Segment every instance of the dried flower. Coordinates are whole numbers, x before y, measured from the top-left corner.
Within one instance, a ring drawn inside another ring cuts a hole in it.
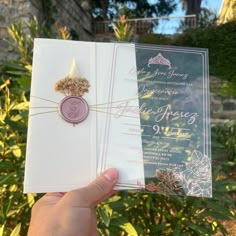
[[[67,76],[67,77],[56,82],[55,87],[55,91],[58,91],[62,93],[66,96],[80,96],[80,97],[84,95],[84,93],[88,92],[89,86],[90,88],[89,82],[87,79],[83,78],[71,78]]]

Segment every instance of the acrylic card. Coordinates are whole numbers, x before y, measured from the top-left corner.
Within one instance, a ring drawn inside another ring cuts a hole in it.
[[[41,192],[66,191],[86,185],[96,177],[96,112],[89,111],[88,117],[87,112],[86,104],[96,104],[95,58],[95,44],[83,42],[78,43],[70,41],[40,39],[36,39],[34,46],[33,69],[30,105],[26,165],[24,187],[24,192]],[[72,98],[68,95],[80,95],[80,99]],[[85,119],[78,125],[76,118]],[[78,76],[77,81],[67,79]],[[88,81],[89,85],[85,83],[84,77]],[[82,96],[81,89],[85,92]],[[88,92],[84,91],[88,88]]]
[[[211,157],[209,103],[208,58],[207,49],[184,48],[178,47],[165,47],[138,45],[136,47],[136,56],[138,80],[140,112],[140,118],[142,130],[142,138],[145,181],[145,189],[152,192],[160,192],[171,194],[204,197],[212,197]]]
[[[210,129],[209,106],[208,67],[208,59],[207,50],[203,49],[144,45],[135,45],[135,51],[132,55],[132,47],[118,46],[114,54],[114,67],[111,85],[109,101],[112,105],[108,113],[104,146],[103,159],[103,170],[110,166],[118,166],[122,174],[118,188],[142,188],[148,192],[204,197],[212,197]],[[128,87],[131,82],[137,83],[137,91]],[[129,179],[135,171],[139,171],[135,179]],[[126,61],[125,66],[120,67],[120,61]],[[129,59],[124,56],[130,50]],[[145,183],[141,180],[145,175]]]

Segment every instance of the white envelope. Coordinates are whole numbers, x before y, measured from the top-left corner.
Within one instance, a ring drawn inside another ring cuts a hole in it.
[[[135,135],[127,135],[130,131],[130,125],[136,125],[140,131],[139,114],[134,114],[135,118],[123,117],[117,118],[113,113],[113,105],[117,106],[121,101],[128,100],[130,105],[138,107],[137,88],[137,79],[135,74],[128,78],[135,65],[135,49],[133,44],[102,43],[70,41],[46,39],[35,39],[34,49],[33,66],[27,146],[24,188],[24,192],[64,192],[84,186],[90,182],[102,171],[110,167],[116,167],[120,173],[120,179],[117,188],[126,189],[138,188],[144,184],[144,178],[142,154],[141,132],[137,131]],[[58,109],[60,102],[66,96],[54,90],[55,83],[60,79],[64,78],[68,75],[73,59],[78,66],[80,76],[87,79],[90,84],[89,92],[83,96],[89,106],[89,115],[84,121],[76,125],[67,122],[61,118]],[[126,135],[120,135],[120,130]]]

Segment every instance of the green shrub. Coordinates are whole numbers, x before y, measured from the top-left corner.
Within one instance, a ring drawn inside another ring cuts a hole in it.
[[[140,35],[139,38],[139,43],[153,44],[166,45],[171,45],[173,40],[171,37],[168,37],[164,35],[160,34],[147,33],[147,34]]]
[[[176,37],[173,42],[173,45],[206,48],[208,48],[209,52],[209,58],[210,74],[217,76],[229,81],[234,82],[236,79],[236,67],[232,65],[234,65],[236,61],[236,43],[235,45],[236,37],[236,22],[231,22],[217,26],[217,24],[207,28],[190,29],[185,31],[185,33]]]
[[[22,193],[22,189],[24,166],[26,142],[28,107],[28,102],[23,91],[19,94],[15,95],[9,91],[10,80],[5,80],[0,85],[0,105],[1,103],[0,112],[0,194],[1,207],[0,214],[0,220],[1,230],[4,232],[0,235],[10,235],[13,230],[20,230],[21,225],[21,231],[26,235],[27,226],[29,221],[30,208],[34,202],[34,198],[33,195],[25,195]]]
[[[117,196],[113,197],[98,207],[99,221],[99,230],[102,235],[121,235],[121,231],[126,235],[140,235],[144,236],[163,235],[213,235],[220,229],[223,235],[227,235],[227,232],[222,225],[220,221],[222,219],[228,219],[233,217],[229,208],[227,210],[228,201],[232,201],[229,196],[225,195],[225,198],[222,198],[223,186],[228,182],[224,179],[215,184],[214,188],[221,188],[215,195],[221,195],[221,201],[215,197],[212,199],[206,199],[190,197],[167,196],[161,195],[156,195],[141,193],[121,193]]]
[[[231,165],[236,164],[236,120],[226,120],[222,123],[220,123],[214,126],[213,128],[216,135],[216,140],[217,142],[222,144],[226,153],[225,154],[227,157],[227,161],[232,163]],[[230,165],[230,163],[228,163],[229,167]]]
[[[208,48],[209,52],[209,69],[210,75],[216,76],[222,79],[224,84],[221,88],[216,89],[212,88],[217,94],[225,96],[232,96],[236,97],[236,68],[234,65],[236,61],[236,21],[227,23],[217,26],[218,25],[213,25],[207,28],[188,29],[182,34],[177,35],[172,38],[161,35],[149,34],[144,35],[140,36],[139,43],[147,43],[167,45],[180,46],[191,47],[204,48]]]

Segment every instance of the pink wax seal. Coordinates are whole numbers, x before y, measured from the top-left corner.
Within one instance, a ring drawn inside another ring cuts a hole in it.
[[[89,110],[87,102],[81,97],[75,96],[68,96],[63,99],[62,100],[59,107],[59,111],[62,118],[63,119],[68,122],[74,124],[80,123],[81,122],[86,119],[87,115],[88,117]]]

